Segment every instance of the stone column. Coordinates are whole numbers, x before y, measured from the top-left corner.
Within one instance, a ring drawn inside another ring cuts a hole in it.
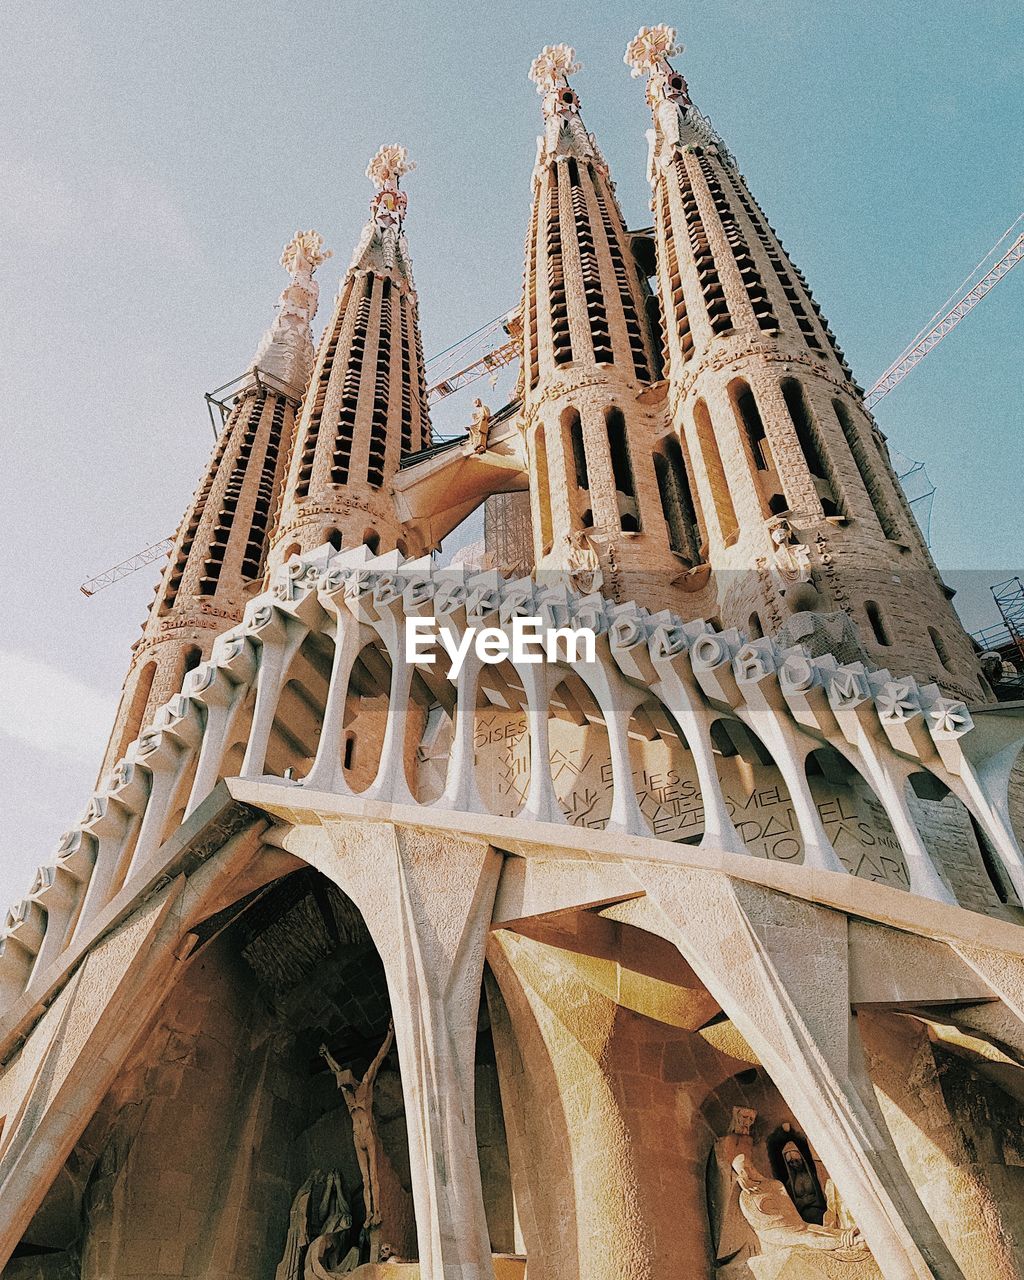
[[[297,826],[285,839],[288,850],[307,860],[348,894],[359,908],[381,956],[388,981],[405,1100],[422,1280],[494,1280],[476,1147],[474,1100],[474,1057],[485,944],[502,857],[484,842],[377,823],[342,822],[321,814],[322,826]]]

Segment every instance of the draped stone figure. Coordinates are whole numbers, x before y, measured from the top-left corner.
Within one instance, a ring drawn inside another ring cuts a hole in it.
[[[881,1275],[858,1228],[842,1229],[805,1222],[782,1183],[759,1172],[748,1155],[738,1154],[733,1161],[733,1170],[740,1189],[740,1210],[756,1235],[760,1252],[747,1263],[757,1280],[776,1280],[781,1277],[855,1277],[859,1280],[873,1280]]]
[[[752,1128],[758,1113],[751,1108],[733,1107],[729,1132],[715,1141],[708,1172],[712,1222],[712,1242],[719,1277],[723,1280],[749,1276],[745,1261],[756,1251],[756,1239],[739,1206],[739,1189],[733,1171],[733,1161],[740,1155],[753,1156]]]
[[[336,1061],[326,1045],[321,1045],[320,1052],[333,1073],[351,1116],[354,1144],[362,1178],[365,1209],[364,1227],[370,1229],[380,1226],[378,1162],[378,1140],[372,1110],[373,1090],[377,1075],[392,1046],[394,1039],[394,1024],[391,1020],[385,1039],[362,1079]]]
[[[469,441],[474,453],[482,453],[487,451],[492,416],[490,408],[479,398],[475,398],[474,403],[474,409],[469,428]]]
[[[345,1196],[340,1174],[336,1171],[324,1172],[318,1169],[313,1171],[296,1193],[289,1215],[289,1227],[282,1259],[275,1272],[275,1280],[329,1280],[333,1277],[349,1273],[359,1265],[359,1246],[352,1247],[339,1259],[353,1224],[352,1213]]]

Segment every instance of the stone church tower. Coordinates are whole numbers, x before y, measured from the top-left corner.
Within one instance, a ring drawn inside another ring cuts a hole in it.
[[[643,30],[626,51],[634,76],[647,76],[647,98],[653,113],[648,166],[656,233],[658,286],[664,330],[668,412],[676,438],[666,445],[673,548],[684,562],[710,565],[724,624],[809,644],[816,653],[836,648],[841,659],[855,657],[856,642],[844,620],[852,619],[867,657],[879,665],[923,674],[959,696],[976,697],[982,691],[980,669],[889,460],[883,436],[864,406],[862,393],[802,274],[792,262],[748,188],[726,145],[691,101],[686,81],[668,61],[678,51],[664,26]],[[837,646],[820,620],[797,616],[812,611],[834,614],[846,635]]]
[[[519,393],[501,410],[477,404],[464,437],[431,442],[415,293],[403,230],[405,149],[384,146],[368,169],[378,194],[314,360],[311,335],[323,241],[300,232],[284,252],[291,280],[180,531],[130,670],[101,782],[0,929],[0,1275],[7,1280],[1018,1280],[1024,1276],[1024,859],[1019,812],[1022,704],[991,700],[842,354],[731,158],[673,67],[675,32],[655,26],[630,42],[626,61],[649,81],[654,229],[627,230],[600,149],[581,121],[572,48],[551,45],[532,64],[544,111],[527,242]],[[510,542],[528,496],[538,565],[504,573],[426,554],[489,499],[488,538]],[[593,657],[555,645],[543,662],[504,649],[524,617],[550,630],[592,631]],[[409,622],[444,630],[421,662],[410,653]]]
[[[401,456],[428,447],[430,438],[417,299],[403,226],[408,201],[399,181],[414,168],[402,146],[382,146],[366,171],[377,188],[369,217],[339,291],[334,312],[323,336],[298,426],[270,562],[275,567],[297,551],[308,551],[327,542],[339,549],[364,543],[376,552],[400,548],[415,554],[420,548],[406,547],[388,488]]]
[[[654,448],[662,414],[651,386],[661,378],[661,358],[652,324],[653,298],[636,262],[605,159],[581,120],[579,98],[566,78],[579,68],[568,46],[545,48],[529,72],[542,96],[545,131],[538,141],[527,244],[523,306],[523,425],[529,454],[536,566],[541,574],[570,566],[582,570],[599,566],[608,594],[621,601],[645,594],[664,605],[680,596],[674,584],[684,569],[673,555],[658,495]]]
[[[136,643],[100,777],[117,762],[156,708],[179,688],[186,673],[209,656],[214,638],[240,620],[245,602],[260,588],[264,575],[273,519],[280,501],[286,457],[294,431],[297,410],[310,375],[314,351],[310,326],[317,309],[318,285],[312,276],[330,255],[316,231],[297,232],[280,259],[291,279],[280,297],[278,313],[257,348],[251,370],[235,395],[234,407],[218,439],[204,475],[183,518],[140,640]]]

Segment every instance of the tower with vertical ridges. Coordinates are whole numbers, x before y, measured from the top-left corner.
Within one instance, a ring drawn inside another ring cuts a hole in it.
[[[318,232],[297,232],[284,251],[281,261],[291,279],[281,295],[278,312],[260,343],[205,472],[180,525],[140,640],[136,643],[103,766],[103,775],[122,755],[154,709],[180,688],[184,673],[208,657],[215,637],[240,619],[245,602],[262,584],[273,515],[280,499],[287,447],[314,359],[310,325],[317,308],[318,290],[313,272],[329,255]]]
[[[671,27],[643,28],[625,52],[634,75],[648,77],[647,96],[653,114],[648,167],[654,215],[670,419],[679,439],[679,464],[674,480],[687,514],[676,534],[712,566],[719,615],[726,624],[806,643],[818,652],[835,644],[817,615],[831,614],[848,638],[839,645],[840,657],[853,657],[853,623],[867,656],[879,666],[916,670],[962,696],[978,696],[978,665],[891,465],[884,439],[863,404],[863,395],[806,284],[752,195],[729,150],[690,98],[687,83],[668,60],[682,50]]]
[[[340,548],[364,543],[384,553],[402,542],[389,485],[402,455],[425,448],[430,442],[423,355],[410,257],[403,229],[407,199],[399,181],[414,168],[403,147],[392,144],[380,148],[366,171],[377,188],[369,218],[340,288],[333,314],[321,341],[313,374],[299,419],[271,559],[273,565],[328,542]]]
[[[646,596],[663,606],[677,595],[675,580],[689,568],[672,553],[658,492],[655,451],[664,416],[655,387],[662,376],[652,317],[654,301],[637,265],[605,159],[581,120],[579,99],[567,78],[580,68],[570,46],[545,47],[529,71],[543,100],[544,132],[539,139],[532,184],[532,208],[527,240],[523,308],[523,378],[524,421],[530,461],[537,569],[600,568],[606,593],[618,599]]]

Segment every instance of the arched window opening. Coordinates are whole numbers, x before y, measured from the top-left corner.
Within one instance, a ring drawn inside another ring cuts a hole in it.
[[[937,656],[945,669],[950,670],[951,668],[949,653],[943,637],[936,628],[929,626],[927,630]]]
[[[278,777],[302,778],[309,772],[319,748],[323,716],[334,660],[334,643],[328,634],[310,631],[291,661],[275,712],[262,773]]]
[[[363,532],[362,542],[373,554],[377,555],[380,545],[380,536],[374,529],[368,529]]]
[[[282,562],[285,563],[294,556],[301,554],[301,545],[297,542],[292,542],[283,553]]]
[[[884,806],[867,781],[852,762],[832,747],[824,746],[813,751],[806,757],[805,768],[807,780],[820,820],[839,859],[851,874],[903,890],[910,889],[910,879],[903,850]]]
[[[826,514],[843,515],[843,508],[841,488],[824,450],[818,429],[811,412],[802,385],[795,379],[785,379],[782,384],[782,393],[806,463],[813,478],[824,509],[824,500],[828,500],[832,506]]]
[[[575,408],[570,407],[563,411],[560,421],[564,453],[572,468],[571,483],[583,493],[583,500],[589,507],[589,474],[580,414]],[[583,521],[585,528],[593,524],[592,516],[589,522],[585,517]]]
[[[693,566],[700,562],[703,537],[699,522],[693,490],[678,438],[670,437],[654,456],[655,468],[663,514],[668,528],[671,549]]]
[[[865,612],[875,640],[878,645],[886,647],[892,643],[880,609],[876,602],[868,600],[864,605]]]
[[[340,748],[346,784],[355,792],[363,792],[377,777],[389,712],[392,675],[391,659],[383,642],[376,638],[363,647],[353,667],[347,691],[344,715],[345,736]]]
[[[184,650],[181,659],[181,665],[179,683],[179,688],[187,674],[198,666],[202,660],[202,653],[201,648],[197,645],[191,645]]]
[[[661,310],[658,295],[651,293],[645,301],[645,309],[652,341],[653,363],[652,377],[654,381],[659,381],[665,376],[664,367],[664,337],[662,325]]]
[[[765,634],[759,613],[755,610],[749,615],[747,625],[748,634],[751,639],[763,638]]]
[[[774,465],[762,418],[755,398],[749,386],[740,379],[731,384],[729,390],[737,420],[743,432],[752,464],[757,471],[774,470]]]
[[[697,845],[703,837],[703,816],[698,777],[693,757],[680,726],[665,706],[650,697],[634,710],[628,726],[628,744],[633,782],[637,803],[653,835],[661,839]]]
[[[342,533],[338,528],[333,528],[326,531],[325,542],[329,545],[336,551],[342,550]]]
[[[770,498],[768,506],[770,514],[775,515],[783,514],[789,510],[788,502],[783,494],[777,493]]]
[[[536,480],[536,493],[537,519],[535,523],[540,535],[540,557],[551,552],[553,542],[552,519],[550,494],[551,488],[545,437],[545,428],[540,424],[535,430],[533,441],[534,469]]]
[[[900,536],[899,522],[882,492],[883,475],[873,470],[873,462],[847,406],[840,399],[832,399],[833,409],[847,442],[868,496],[886,538],[898,540]]]
[[[568,671],[551,696],[549,707],[549,726],[551,781],[564,815],[571,825],[603,829],[609,819],[613,801],[608,730],[598,702],[589,687],[575,672]]]
[[[635,485],[628,444],[625,421],[622,412],[613,406],[605,411],[605,419],[615,485],[620,526],[625,531],[637,531],[641,528],[639,509],[635,495]]]
[[[713,503],[723,544],[728,546],[735,541],[739,533],[739,526],[715,431],[706,403],[702,400],[697,400],[694,405],[693,413],[699,447],[707,473]]]

